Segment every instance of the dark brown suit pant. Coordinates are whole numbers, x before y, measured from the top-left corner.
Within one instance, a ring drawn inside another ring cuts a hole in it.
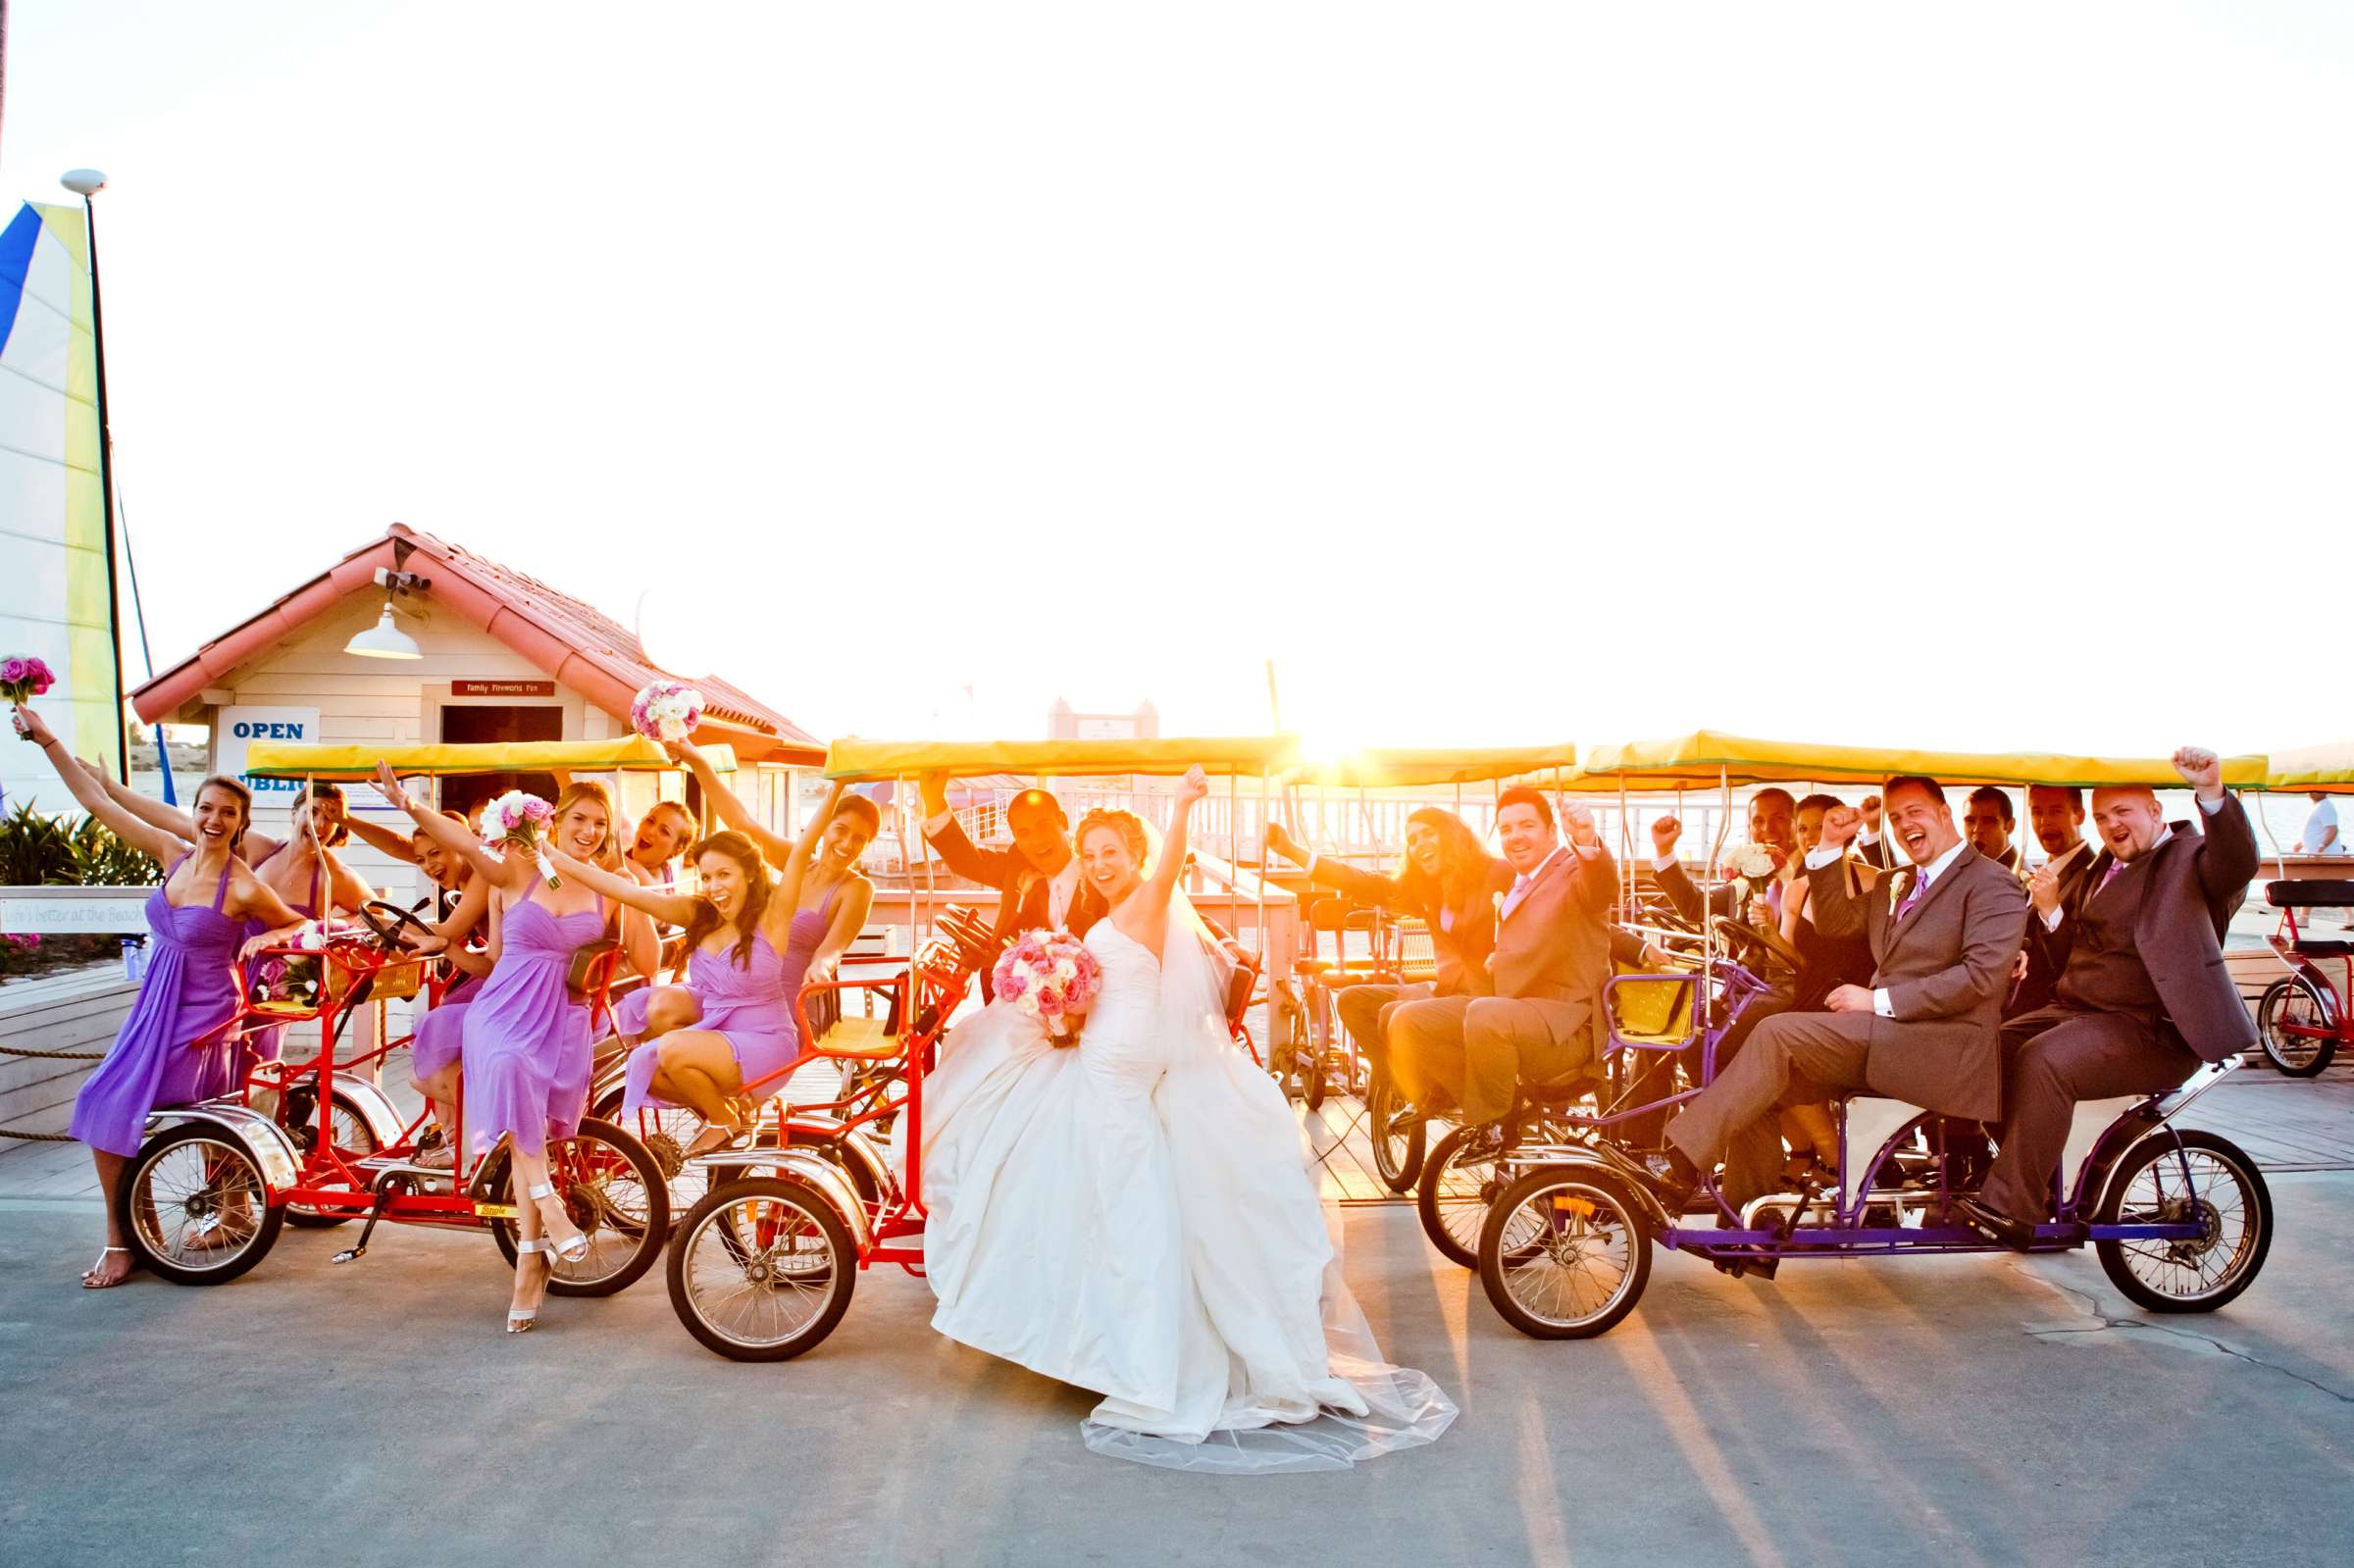
[[[2124,1014],[2083,1012],[2058,1004],[2009,1021],[2002,1027],[2007,1065],[2006,1115],[2000,1145],[1980,1197],[2005,1218],[2032,1224],[2051,1218],[2053,1181],[2070,1133],[2075,1101],[2153,1092],[2175,1088],[2196,1071],[2201,1061],[2169,1027]]]
[[[1794,1074],[1804,1080],[1802,1101],[1821,1098],[1831,1091],[1867,1089],[1866,1071],[1874,1017],[1868,1013],[1784,1013],[1765,1019],[1715,1079],[1666,1129],[1667,1139],[1703,1172],[1714,1167],[1737,1138],[1783,1103],[1791,1092]]]

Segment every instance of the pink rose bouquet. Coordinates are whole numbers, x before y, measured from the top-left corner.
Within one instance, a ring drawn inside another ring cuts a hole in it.
[[[1100,991],[1102,977],[1100,962],[1078,937],[1043,928],[1026,934],[998,960],[993,976],[995,997],[1039,1020],[1055,1045],[1075,1044],[1081,1019]]]
[[[21,704],[29,697],[45,694],[54,683],[55,675],[41,658],[30,655],[12,655],[0,660],[0,692],[13,706]],[[12,722],[21,737],[26,733],[21,715],[12,714]]]
[[[493,799],[485,809],[482,820],[485,846],[497,850],[512,842],[536,858],[540,877],[551,889],[562,886],[561,880],[547,860],[539,838],[553,818],[553,809],[546,800],[522,790],[511,790]]]
[[[631,719],[635,731],[645,737],[663,743],[677,743],[690,737],[702,717],[703,699],[697,690],[673,681],[655,681],[639,690],[632,701]]]

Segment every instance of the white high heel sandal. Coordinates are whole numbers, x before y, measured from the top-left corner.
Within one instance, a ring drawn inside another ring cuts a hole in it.
[[[510,1309],[507,1314],[505,1332],[510,1335],[528,1333],[535,1327],[538,1306],[526,1310]],[[517,1247],[518,1255],[549,1252],[549,1244],[543,1238],[520,1241]],[[545,1272],[543,1267],[542,1299],[543,1305],[545,1287]]]
[[[568,1263],[578,1263],[587,1257],[590,1249],[588,1239],[578,1231],[568,1242],[548,1245],[552,1260]],[[543,1199],[554,1199],[558,1196],[552,1185],[542,1182],[528,1189],[528,1197],[536,1203]]]

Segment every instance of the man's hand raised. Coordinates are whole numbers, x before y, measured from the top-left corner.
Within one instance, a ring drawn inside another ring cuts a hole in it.
[[[1864,826],[1864,815],[1856,809],[1842,805],[1825,810],[1817,848],[1844,850],[1860,833]]]
[[[1673,853],[1680,838],[1681,829],[1680,821],[1672,816],[1665,816],[1654,820],[1649,828],[1656,858],[1665,858]]]
[[[2222,784],[2220,759],[2216,753],[2202,748],[2186,746],[2176,750],[2172,757],[2173,765],[2177,773],[2196,792],[2200,799],[2212,802],[2221,798],[2224,792]]]

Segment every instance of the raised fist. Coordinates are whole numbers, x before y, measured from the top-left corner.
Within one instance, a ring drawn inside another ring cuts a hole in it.
[[[1864,827],[1876,835],[1880,830],[1882,815],[1882,800],[1878,794],[1867,795],[1861,805]]]
[[[2222,793],[2220,759],[2216,753],[2202,748],[2186,746],[2176,750],[2172,757],[2173,766],[2180,776],[2202,798],[2213,800]]]
[[[1203,767],[1198,764],[1189,768],[1181,780],[1176,792],[1176,801],[1181,806],[1188,806],[1206,797],[1209,791],[1206,774]]]
[[[1582,848],[1591,849],[1600,847],[1602,841],[1592,811],[1580,804],[1565,804],[1561,819],[1569,841]]]
[[[1656,856],[1664,857],[1672,853],[1680,838],[1681,829],[1680,821],[1671,815],[1656,819],[1649,827]]]
[[[1865,824],[1865,814],[1853,808],[1842,805],[1827,809],[1824,814],[1818,847],[1843,851],[1862,830]]]

